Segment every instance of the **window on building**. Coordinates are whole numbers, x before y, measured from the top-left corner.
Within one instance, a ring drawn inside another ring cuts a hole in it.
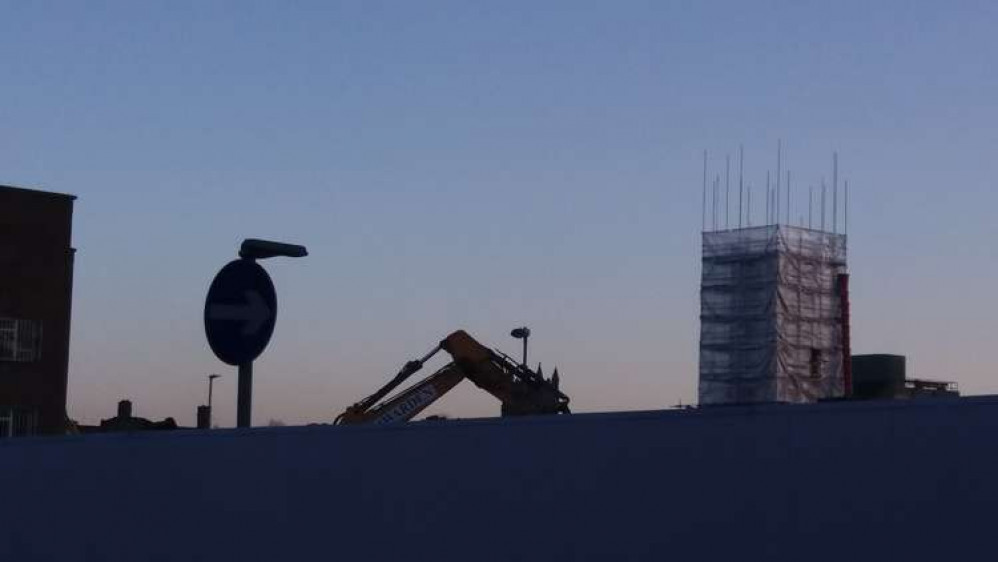
[[[42,328],[40,322],[30,320],[6,318],[0,318],[0,361],[31,362],[39,360],[41,355]]]
[[[29,409],[19,408],[0,407],[0,439],[35,435],[37,428],[37,411]]]
[[[12,437],[13,423],[13,411],[10,409],[0,408],[0,439],[10,437]]]
[[[820,377],[821,371],[821,350],[815,348],[811,348],[810,353],[809,366],[810,376],[817,378]]]

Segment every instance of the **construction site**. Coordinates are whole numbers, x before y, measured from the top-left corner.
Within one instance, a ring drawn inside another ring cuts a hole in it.
[[[743,557],[782,560],[882,559],[938,560],[951,553],[952,544],[980,540],[998,490],[990,475],[998,468],[998,453],[986,437],[998,427],[998,397],[961,397],[954,382],[909,378],[902,354],[852,355],[848,257],[848,182],[839,201],[838,154],[833,155],[832,186],[808,189],[806,221],[791,203],[793,191],[778,148],[775,183],[767,176],[762,220],[753,213],[752,190],[739,171],[733,183],[729,156],[724,174],[710,173],[704,152],[698,375],[698,405],[641,412],[575,413],[557,368],[548,376],[528,363],[529,326],[510,332],[523,346],[521,358],[508,355],[457,328],[335,417],[304,427],[251,428],[253,361],[265,348],[274,329],[275,291],[258,259],[307,256],[304,246],[248,238],[210,286],[203,313],[207,340],[219,360],[238,369],[239,421],[235,429],[211,429],[211,400],[198,408],[197,429],[134,417],[128,400],[101,425],[62,430],[52,420],[53,407],[65,409],[65,349],[50,377],[63,388],[59,405],[39,402],[46,393],[8,390],[15,401],[0,411],[0,480],[6,502],[20,507],[0,514],[0,560],[133,560],[138,551],[166,560],[236,559],[308,560],[321,553],[377,559],[492,560],[612,560]],[[10,385],[32,364],[32,346],[42,345],[29,304],[0,311],[0,361]],[[496,400],[497,418],[451,419],[418,416],[465,379]],[[42,214],[47,201],[65,222],[68,198],[2,187],[13,209],[21,198]],[[3,290],[45,298],[42,288],[11,285]],[[448,356],[445,366],[423,373],[424,365],[439,354]],[[51,255],[71,255],[67,230]],[[154,530],[169,528],[172,540],[164,542]],[[19,220],[7,219],[8,232],[16,231]],[[49,529],[59,529],[58,540],[48,540]]]

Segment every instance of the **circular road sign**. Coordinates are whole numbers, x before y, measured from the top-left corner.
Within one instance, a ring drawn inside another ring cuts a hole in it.
[[[253,361],[262,353],[271,338],[276,322],[277,304],[274,286],[267,272],[253,260],[237,259],[224,266],[215,277],[209,288],[204,309],[204,326],[209,345],[217,357],[224,362],[235,366]]]

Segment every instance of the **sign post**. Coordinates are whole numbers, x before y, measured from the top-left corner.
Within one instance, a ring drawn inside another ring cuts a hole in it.
[[[253,361],[266,349],[276,324],[277,302],[274,286],[268,274],[255,260],[278,256],[305,257],[308,251],[302,246],[247,238],[242,244],[239,259],[231,261],[220,270],[209,287],[204,310],[204,326],[209,345],[217,357],[225,363],[238,367],[237,400],[237,427],[251,427]]]
[[[252,360],[238,365],[238,371],[237,394],[237,427],[251,427],[252,394],[252,383],[253,365]]]

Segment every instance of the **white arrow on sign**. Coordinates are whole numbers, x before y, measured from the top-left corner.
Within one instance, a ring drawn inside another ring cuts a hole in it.
[[[217,304],[211,306],[209,312],[209,318],[213,320],[243,321],[242,335],[251,336],[257,333],[260,329],[271,317],[271,311],[262,297],[258,292],[253,290],[244,292],[246,304],[237,305]]]

